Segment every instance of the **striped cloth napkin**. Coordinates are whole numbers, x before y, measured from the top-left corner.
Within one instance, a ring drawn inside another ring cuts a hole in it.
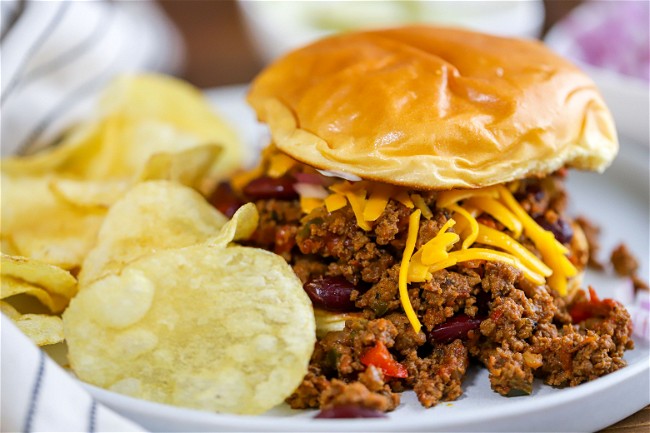
[[[124,432],[144,431],[143,428],[119,415],[99,403],[68,373],[31,342],[8,318],[2,315],[1,320],[1,351],[0,394],[1,431],[6,432],[26,432],[49,431],[74,432]]]
[[[175,72],[183,61],[182,41],[171,23],[153,1],[117,1],[102,0],[86,2],[63,0],[36,1],[32,0],[1,0],[0,45],[2,57],[2,73],[0,103],[2,155],[36,150],[51,142],[66,127],[82,119],[90,112],[97,93],[117,74],[141,71]]]

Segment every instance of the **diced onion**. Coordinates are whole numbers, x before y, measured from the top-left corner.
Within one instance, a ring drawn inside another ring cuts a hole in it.
[[[299,197],[325,199],[329,194],[327,190],[321,185],[317,185],[312,183],[300,183],[293,184],[294,190],[301,196]]]

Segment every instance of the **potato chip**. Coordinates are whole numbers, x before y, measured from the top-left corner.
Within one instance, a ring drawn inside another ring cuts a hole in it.
[[[18,295],[25,294],[36,298],[53,313],[59,313],[65,309],[69,302],[69,298],[54,294],[47,291],[42,288],[28,282],[8,276],[3,275],[0,281],[0,299],[6,299]]]
[[[141,117],[131,117],[121,114],[114,114],[103,119],[101,124],[102,132],[99,136],[99,141],[96,145],[96,154],[91,158],[85,160],[83,165],[70,166],[63,174],[76,176],[91,180],[114,179],[131,179],[134,183],[138,178],[140,172],[154,155],[165,154],[174,155],[194,148],[209,145],[213,147],[221,147],[221,145],[180,129],[174,123],[166,123],[158,119]],[[211,162],[216,163],[216,159],[212,157]]]
[[[234,131],[218,116],[200,91],[187,83],[171,77],[152,74],[141,74],[132,76],[124,76],[116,80],[106,89],[100,103],[101,111],[105,116],[117,113],[136,118],[155,118],[164,123],[175,125],[177,129],[198,137],[202,143],[215,143],[223,146],[223,154],[211,173],[213,177],[224,179],[240,167],[242,158],[241,152],[242,148]]]
[[[4,301],[0,301],[0,312],[1,312],[11,319],[14,320],[18,319],[21,315],[21,313],[16,310],[13,306],[8,303]]]
[[[217,235],[207,240],[207,244],[224,247],[231,242],[238,240],[246,239],[251,236],[257,227],[259,219],[259,215],[257,209],[253,203],[247,203],[239,208],[232,217],[221,229]]]
[[[222,152],[222,147],[217,145],[203,145],[173,154],[167,153],[158,153],[151,156],[140,174],[140,180],[166,180],[175,181],[198,190],[208,192],[211,185],[204,186],[207,176],[210,170],[218,160]]]
[[[54,173],[73,173],[75,168],[82,166],[84,161],[92,159],[96,149],[96,145],[100,143],[101,128],[99,127],[101,123],[99,119],[86,121],[71,128],[64,134],[62,141],[55,146],[46,148],[28,156],[20,155],[9,156],[2,159],[1,168],[3,173],[13,176],[42,176]]]
[[[76,294],[77,288],[77,279],[68,271],[53,265],[24,257],[0,254],[0,273],[3,278],[7,276],[23,280],[29,283],[42,287],[50,293],[56,294],[67,298],[71,298]]]
[[[2,160],[2,172],[14,176],[39,176],[55,174],[60,177],[96,180],[119,178],[133,179],[147,163],[152,156],[158,154],[173,154],[206,145],[221,147],[222,153],[205,172],[208,177],[225,178],[241,166],[241,146],[235,132],[215,112],[200,92],[188,84],[170,77],[143,74],[122,77],[113,81],[103,92],[99,108],[92,118],[70,129],[57,146],[27,157],[9,157]]]
[[[315,341],[315,324],[311,302],[291,268],[281,257],[263,250],[238,246],[222,247],[201,244],[182,248],[158,251],[130,263],[120,273],[97,281],[77,294],[63,316],[71,367],[82,380],[114,391],[164,403],[212,411],[243,414],[259,414],[284,401],[298,386],[306,372]]]
[[[86,212],[61,201],[49,187],[50,177],[15,177],[2,173],[2,208],[2,238],[10,240],[2,245],[10,244],[14,247],[13,254],[31,258],[67,269],[77,268],[94,243],[96,234],[103,219],[104,212]]]
[[[64,341],[64,336],[63,323],[61,318],[57,316],[52,316],[40,314],[25,314],[15,321],[17,327],[33,341],[37,346],[53,345]]]
[[[13,321],[20,330],[30,338],[33,342],[39,346],[52,345],[64,341],[63,323],[61,317],[41,314],[22,314],[9,304],[5,302],[0,301],[0,311]]]
[[[117,273],[129,262],[141,256],[161,249],[187,246],[205,241],[209,236],[214,236],[228,220],[206,201],[204,197],[192,189],[173,182],[165,181],[148,181],[136,185],[111,207],[99,231],[96,244],[84,260],[78,277],[80,289],[97,279],[112,273]]]
[[[49,188],[58,200],[86,212],[104,212],[116,201],[121,197],[130,186],[130,182],[120,179],[95,181],[85,180],[54,178],[49,183]]]
[[[0,252],[2,252],[11,255],[18,255],[18,253],[17,249],[13,243],[12,239],[8,236],[1,235],[0,240]]]

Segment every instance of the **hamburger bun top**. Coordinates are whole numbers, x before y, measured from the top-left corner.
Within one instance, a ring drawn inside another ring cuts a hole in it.
[[[248,97],[260,120],[268,124],[275,145],[293,158],[320,169],[356,175],[362,178],[422,189],[477,188],[535,175],[541,176],[565,166],[603,171],[616,155],[618,144],[612,118],[593,81],[574,66],[536,41],[497,37],[459,29],[413,26],[391,29],[343,34],[327,38],[292,52],[267,67],[253,82]]]

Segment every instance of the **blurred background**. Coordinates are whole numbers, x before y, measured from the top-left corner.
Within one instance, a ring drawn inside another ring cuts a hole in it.
[[[400,1],[354,2],[313,2],[209,0],[159,0],[160,5],[177,27],[185,43],[185,64],[181,73],[184,78],[201,88],[248,82],[268,60],[292,44],[299,44],[329,31],[346,30],[361,26],[384,25],[413,21],[433,21],[470,26],[490,31],[534,37],[544,37],[551,27],[584,1],[579,0],[503,2],[422,2]]]

